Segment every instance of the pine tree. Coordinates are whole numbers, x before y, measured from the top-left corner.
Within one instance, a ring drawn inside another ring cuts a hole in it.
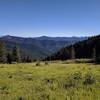
[[[12,55],[13,61],[18,62],[20,62],[21,58],[20,57],[20,51],[18,46],[15,46],[12,51]]]
[[[31,58],[28,56],[27,55],[26,62],[31,62]]]
[[[6,63],[7,62],[6,55],[6,50],[5,45],[3,41],[0,41],[0,62],[2,63]]]
[[[71,59],[75,59],[75,50],[73,45],[72,44],[71,51]]]
[[[96,62],[97,57],[96,56],[96,50],[97,49],[93,48],[93,58],[92,58],[94,63],[95,62]]]
[[[8,53],[7,56],[7,63],[11,64],[12,62],[12,57],[10,53]]]

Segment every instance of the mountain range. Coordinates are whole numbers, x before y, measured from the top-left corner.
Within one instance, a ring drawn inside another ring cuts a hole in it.
[[[5,36],[0,37],[0,40],[4,41],[6,47],[9,52],[15,45],[18,45],[21,50],[23,55],[27,55],[34,59],[39,59],[44,58],[58,51],[62,48],[78,42],[81,41],[85,40],[88,38],[86,37],[49,37],[45,36],[30,38],[26,38],[14,36],[7,35]]]

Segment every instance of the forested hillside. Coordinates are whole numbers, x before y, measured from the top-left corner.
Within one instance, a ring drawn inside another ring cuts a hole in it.
[[[20,50],[21,54],[20,52],[21,56],[28,56],[33,59],[39,59],[44,58],[49,55],[50,55],[55,52],[56,52],[61,49],[61,48],[77,42],[86,39],[86,37],[47,37],[45,36],[33,38],[25,38],[12,36],[6,35],[8,36],[4,36],[0,38],[0,41],[1,39],[4,43],[7,50],[7,51],[11,52],[9,51],[12,51],[13,47],[15,47],[17,45]]]
[[[45,60],[65,60],[71,58],[71,59],[76,58],[94,58],[92,57],[100,58],[100,35],[99,35],[97,36],[96,36],[89,38],[88,39],[77,43],[73,45],[71,45],[61,49],[59,52],[55,53],[52,55],[46,58]]]

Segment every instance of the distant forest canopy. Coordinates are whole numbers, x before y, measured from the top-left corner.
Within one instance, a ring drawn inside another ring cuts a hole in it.
[[[11,49],[13,50],[8,50],[6,47],[4,42],[0,40],[0,63],[7,63],[11,64],[13,62],[31,62],[31,58],[29,56],[23,55],[25,53],[22,53],[22,52],[17,44]]]
[[[6,36],[0,37],[0,41],[1,39],[4,43],[5,47],[7,50],[7,51],[11,52],[10,51],[12,52],[12,50],[16,45],[19,48],[21,53],[20,52],[21,56],[28,56],[33,59],[42,59],[50,55],[55,52],[59,51],[62,47],[65,47],[72,44],[77,42],[80,41],[87,39],[87,37],[49,37],[45,36],[39,37],[26,38],[13,36],[7,35]]]
[[[73,59],[77,58],[76,59],[80,58],[78,59],[83,58],[90,58],[91,60],[91,58],[96,60],[100,60],[100,35],[96,36],[94,36],[89,38],[86,40],[76,43],[73,45],[68,46],[63,48],[59,51],[58,52],[53,54],[54,55],[49,56],[43,60],[62,60]]]
[[[69,46],[67,46],[63,48],[59,51],[56,53],[52,54],[52,55],[45,58],[39,60],[46,60],[44,61],[53,60],[65,60],[70,59],[85,58],[89,58],[94,60],[95,61],[99,61],[100,59],[100,35],[99,35],[97,36],[96,36],[89,38],[86,40],[81,41]],[[3,40],[0,40],[0,63],[5,63],[20,62],[28,62],[35,61],[37,60],[30,57],[30,56],[25,54],[24,50],[21,50],[20,46],[18,44],[14,45],[13,46],[13,47],[9,49],[10,48],[6,48],[5,43]]]

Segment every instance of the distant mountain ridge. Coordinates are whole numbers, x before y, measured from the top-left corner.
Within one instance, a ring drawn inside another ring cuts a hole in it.
[[[44,36],[40,36],[42,37],[38,37],[35,39],[42,40],[48,40],[61,41],[81,41],[87,38],[88,37],[74,37],[76,36],[68,37],[52,37]]]
[[[20,48],[22,52],[23,50],[24,54],[25,54],[33,58],[33,59],[37,59],[44,58],[49,55],[50,55],[55,52],[56,52],[61,49],[61,48],[77,42],[80,41],[87,39],[87,37],[46,37],[48,36],[37,37],[31,38],[31,37],[29,38],[19,37],[7,35],[2,37],[1,36],[0,40],[4,41],[7,49],[10,50],[16,45],[18,45]]]

